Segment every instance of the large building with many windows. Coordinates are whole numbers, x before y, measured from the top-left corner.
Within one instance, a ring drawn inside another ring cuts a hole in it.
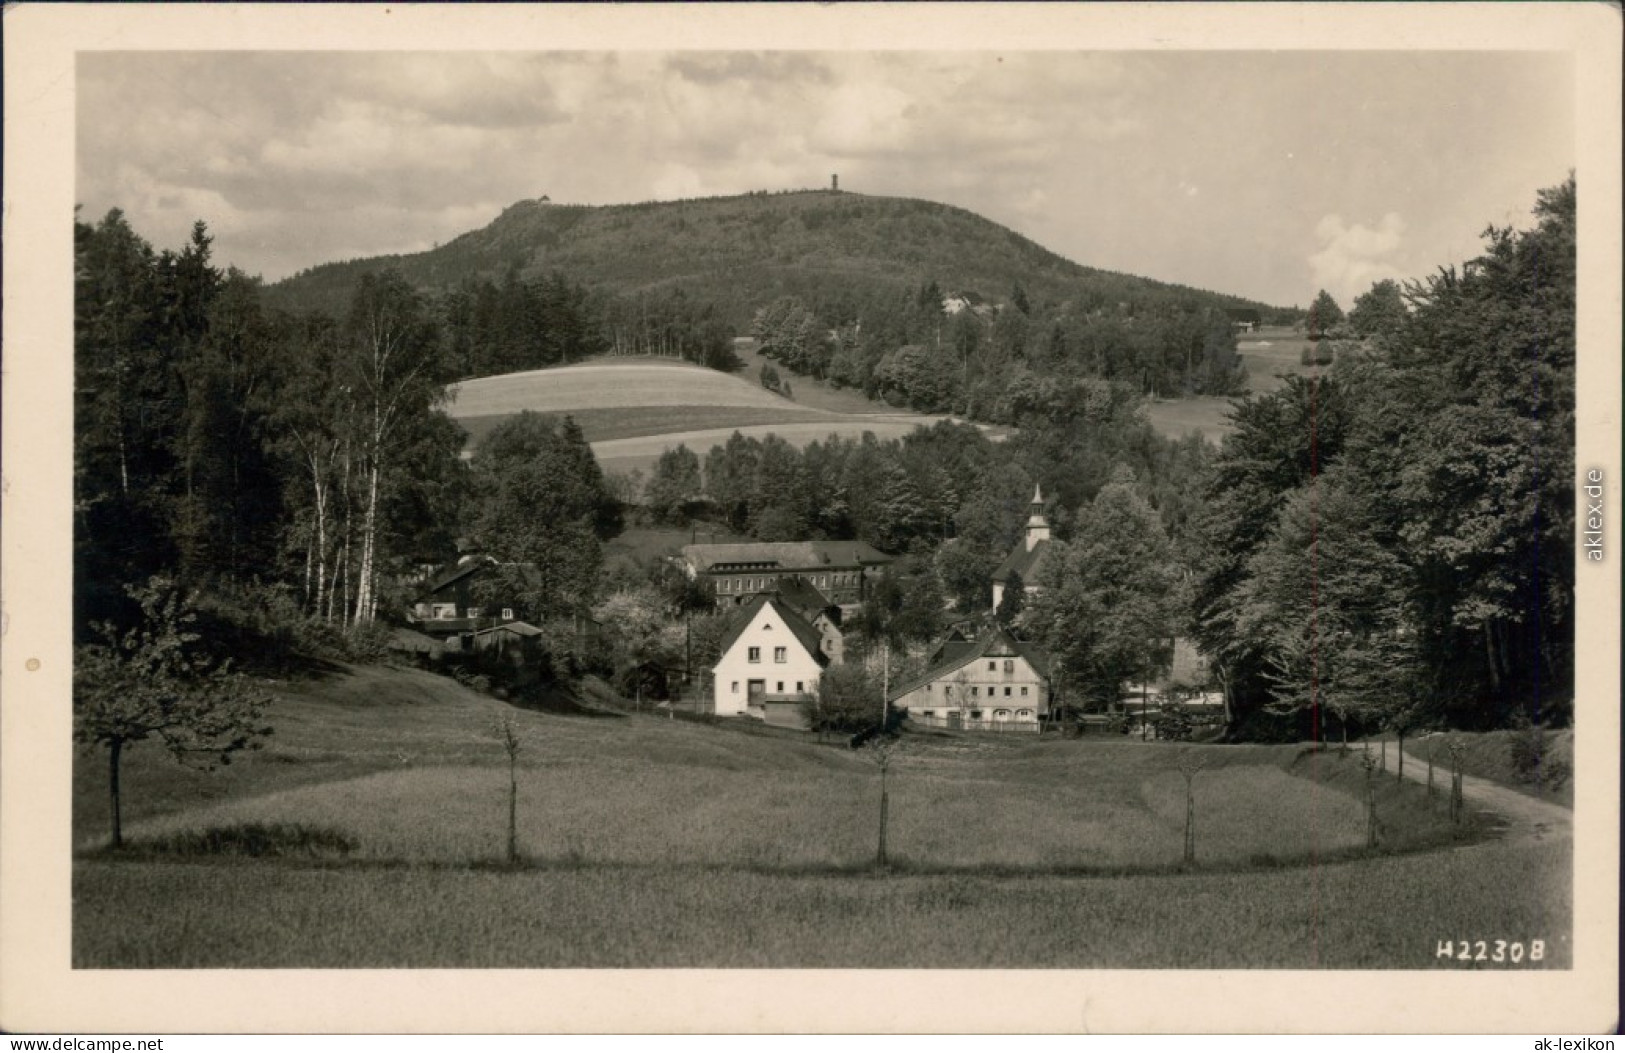
[[[890,704],[907,710],[911,721],[942,728],[1037,732],[1050,709],[1049,659],[1037,647],[1017,639],[1002,628],[994,627],[974,641],[955,634],[939,646],[928,671],[914,679],[897,685],[887,694]]]
[[[862,541],[808,541],[804,542],[693,544],[683,547],[682,558],[690,576],[711,583],[720,607],[740,606],[761,594],[782,592],[792,580],[811,585],[837,606],[851,607],[862,603],[892,558]]]

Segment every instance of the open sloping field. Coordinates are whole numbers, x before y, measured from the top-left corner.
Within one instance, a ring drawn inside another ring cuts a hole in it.
[[[472,446],[509,416],[526,410],[574,418],[591,444],[602,468],[611,472],[650,471],[662,452],[683,443],[703,457],[712,446],[725,443],[735,430],[759,438],[774,434],[799,447],[837,435],[854,439],[869,431],[881,439],[897,438],[947,417],[885,408],[856,396],[857,402],[874,412],[852,413],[802,405],[761,388],[755,381],[668,359],[612,358],[575,365],[475,379],[454,386],[447,411],[468,431]],[[1003,437],[1005,429],[988,428],[993,437]]]
[[[1215,444],[1234,428],[1228,417],[1233,402],[1231,398],[1211,397],[1192,397],[1194,398],[1161,400],[1148,402],[1145,407],[1147,418],[1158,433],[1168,438],[1178,439],[1191,432],[1196,432]]]
[[[1264,327],[1254,332],[1238,336],[1237,350],[1248,372],[1248,390],[1263,393],[1275,390],[1283,385],[1281,375],[1317,375],[1322,367],[1302,365],[1300,355],[1311,343],[1301,332],[1288,327]]]
[[[600,409],[698,405],[735,407],[778,408],[795,406],[781,397],[742,379],[699,366],[663,359],[611,359],[464,381],[453,388],[448,412],[456,418],[515,414],[527,409],[543,413],[567,413],[582,408]]]
[[[811,410],[803,410],[786,404],[776,407],[682,405],[597,409],[589,408],[567,411],[596,450],[604,443],[625,439],[677,435],[696,431],[723,430],[726,437],[735,427],[742,430],[764,426],[816,423],[827,425],[830,430],[841,430],[849,421],[848,417]],[[468,434],[470,446],[477,446],[486,434],[509,418],[506,414],[462,418],[458,421]],[[695,451],[703,456],[704,448]]]
[[[1439,933],[1490,931],[1545,941],[1544,967],[1566,963],[1569,933],[1568,834],[1558,828],[1543,840],[1487,841],[1493,822],[1452,829],[1421,786],[1383,780],[1378,799],[1385,852],[1364,857],[1365,813],[1357,761],[1290,747],[1190,747],[1129,741],[907,734],[891,773],[890,873],[873,871],[879,774],[864,752],[743,721],[709,724],[647,716],[593,719],[518,711],[427,673],[366,667],[276,689],[274,742],[219,777],[184,773],[156,751],[133,750],[125,777],[131,850],[112,857],[93,848],[106,827],[101,766],[90,759],[75,772],[74,964],[80,967],[409,966],[1431,967]],[[504,866],[507,767],[493,727],[506,716],[521,734],[518,816],[522,867]],[[1192,750],[1207,763],[1197,778],[1197,867],[1181,869],[1185,787],[1176,762]]]
[[[1268,393],[1284,386],[1282,376],[1298,375],[1313,376],[1324,372],[1323,367],[1302,365],[1299,354],[1311,343],[1300,332],[1288,327],[1267,327],[1238,337],[1237,350],[1247,370],[1247,388],[1252,393]],[[1216,443],[1234,427],[1226,417],[1234,400],[1227,397],[1196,397],[1152,402],[1146,406],[1147,416],[1158,432],[1169,438],[1179,438],[1193,431]]]

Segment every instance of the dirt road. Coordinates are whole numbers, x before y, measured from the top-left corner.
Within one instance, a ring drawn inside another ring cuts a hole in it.
[[[1462,782],[1463,796],[1469,803],[1503,818],[1507,822],[1504,837],[1538,840],[1555,837],[1565,837],[1572,834],[1573,812],[1558,804],[1538,799],[1478,777],[1464,775]],[[1427,759],[1407,750],[1404,774],[1407,778],[1425,784],[1427,777]],[[1449,794],[1449,768],[1435,760],[1435,784],[1441,794]]]

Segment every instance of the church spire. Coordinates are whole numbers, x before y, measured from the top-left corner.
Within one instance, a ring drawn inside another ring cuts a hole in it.
[[[1048,541],[1051,537],[1049,523],[1044,513],[1045,505],[1040,485],[1035,484],[1035,490],[1025,531],[1025,549],[1031,551],[1041,541]]]

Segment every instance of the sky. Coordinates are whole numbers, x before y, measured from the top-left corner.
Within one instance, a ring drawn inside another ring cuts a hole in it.
[[[837,172],[843,191],[929,199],[973,210],[1078,263],[1254,298],[1276,306],[1305,305],[1324,287],[1345,306],[1379,279],[1418,277],[1477,254],[1486,225],[1528,225],[1537,189],[1559,183],[1576,164],[1573,59],[1555,52],[1084,52],[986,51],[940,52],[689,51],[673,52],[81,52],[77,61],[76,198],[90,222],[117,206],[155,247],[180,248],[197,218],[213,231],[215,260],[272,281],[325,261],[424,250],[489,222],[518,199],[593,205],[822,186]]]

